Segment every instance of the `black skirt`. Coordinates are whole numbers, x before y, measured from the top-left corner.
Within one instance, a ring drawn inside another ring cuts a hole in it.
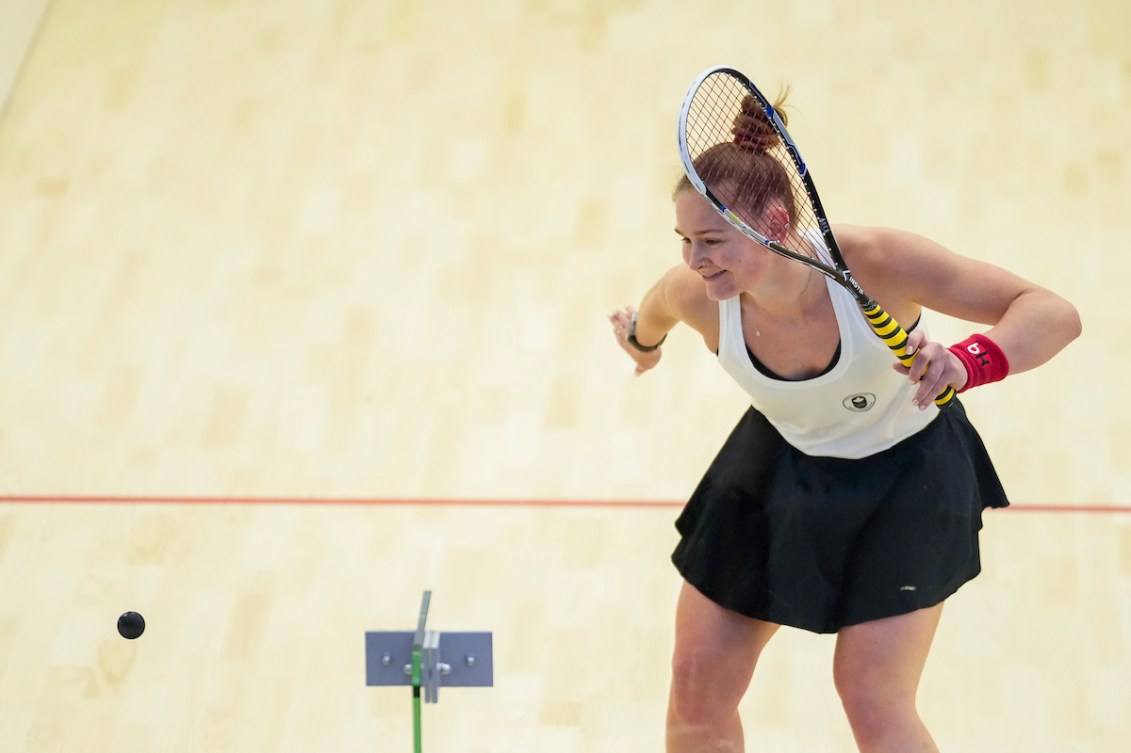
[[[788,444],[762,414],[751,407],[730,435],[675,524],[682,538],[671,558],[685,580],[712,601],[726,608],[757,619],[820,633],[834,633],[844,626],[901,614],[939,604],[981,571],[978,541],[983,508],[1008,506],[1006,495],[980,438],[957,401],[920,432],[885,451],[859,460],[808,456]]]

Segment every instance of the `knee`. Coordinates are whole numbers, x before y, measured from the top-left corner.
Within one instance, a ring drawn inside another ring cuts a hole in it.
[[[835,673],[835,685],[849,723],[858,741],[879,740],[917,718],[914,692],[906,692],[898,682],[890,682],[869,672],[852,672],[840,670]]]
[[[848,721],[857,739],[873,739],[879,737],[890,723],[887,714],[891,711],[885,708],[879,698],[866,683],[850,682],[837,682],[837,690]]]
[[[736,713],[739,704],[749,684],[752,672],[742,670],[724,653],[694,651],[675,655],[673,660],[669,714],[676,720],[690,726],[715,726],[728,720]]]

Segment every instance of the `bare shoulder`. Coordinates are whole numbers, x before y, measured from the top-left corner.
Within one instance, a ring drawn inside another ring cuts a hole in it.
[[[956,263],[961,258],[937,242],[918,234],[897,228],[839,225],[834,228],[835,236],[847,263],[862,285],[884,288],[893,286],[900,287],[900,282],[911,276],[917,277],[929,269]]]
[[[871,271],[890,268],[890,258],[896,250],[928,240],[908,232],[892,228],[850,225],[836,225],[833,229],[839,246],[849,267],[857,274],[865,274]]]
[[[899,320],[913,320],[918,317],[921,301],[914,283],[921,278],[925,266],[929,266],[950,253],[945,248],[922,236],[895,228],[846,225],[837,225],[833,231],[846,263],[861,286]]]

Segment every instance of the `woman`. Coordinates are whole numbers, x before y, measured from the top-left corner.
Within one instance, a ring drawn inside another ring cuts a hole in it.
[[[999,267],[956,255],[933,241],[901,230],[846,226],[833,228],[843,253],[861,286],[900,322],[912,323],[909,346],[918,354],[911,369],[899,365],[866,323],[852,296],[818,272],[766,250],[736,230],[682,178],[674,192],[676,231],[683,245],[683,263],[667,271],[643,297],[638,310],[628,307],[609,316],[617,339],[642,373],[658,365],[667,333],[680,321],[697,331],[720,363],[750,395],[752,404],[706,473],[676,524],[682,538],[672,558],[684,579],[678,605],[667,731],[668,752],[744,750],[738,707],[765,646],[781,625],[836,635],[834,680],[860,751],[938,751],[916,710],[916,691],[946,598],[979,573],[978,536],[983,508],[1009,504],[984,448],[959,402],[940,412],[932,398],[949,385],[961,392],[1041,365],[1080,334],[1076,308],[1058,296]],[[728,201],[745,201],[766,235],[798,249],[813,244],[791,227],[792,195],[768,151],[777,139],[758,109],[750,106],[735,122],[735,138],[698,158],[740,167],[741,179],[758,183],[759,192]],[[950,348],[929,338],[921,314],[925,308],[990,327]],[[696,161],[700,175],[714,168]]]

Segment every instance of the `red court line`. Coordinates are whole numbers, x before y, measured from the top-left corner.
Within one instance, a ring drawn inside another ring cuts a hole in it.
[[[509,507],[545,508],[578,507],[605,508],[663,508],[682,507],[684,502],[653,500],[588,500],[456,498],[428,498],[270,497],[179,496],[113,495],[0,495],[0,502],[35,504],[67,503],[82,504],[144,503],[153,504],[227,504],[272,505],[349,506]]]
[[[638,509],[681,508],[685,503],[681,501],[649,500],[611,500],[431,498],[273,497],[125,495],[0,495],[0,503],[45,504],[211,504],[342,506],[374,506],[465,507],[555,508],[633,508]],[[1020,503],[1012,505],[1001,512],[1070,513],[1090,513],[1131,514],[1131,506],[1121,505]]]

